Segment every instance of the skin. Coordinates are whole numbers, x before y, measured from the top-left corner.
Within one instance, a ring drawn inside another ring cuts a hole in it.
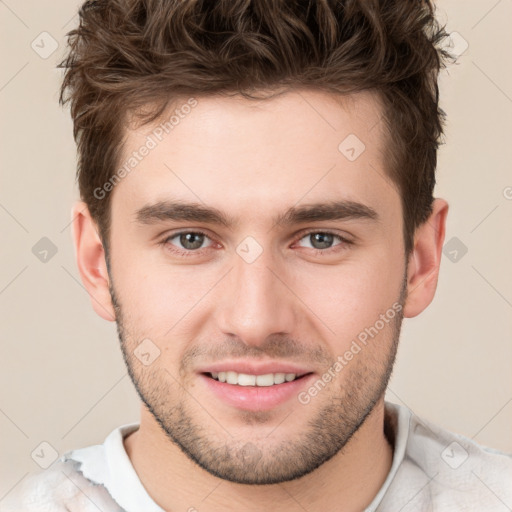
[[[205,97],[111,192],[110,274],[97,228],[84,203],[75,204],[73,233],[79,270],[96,312],[106,320],[117,320],[123,355],[142,402],[140,429],[124,440],[127,453],[141,481],[154,500],[165,510],[270,510],[278,500],[280,511],[323,510],[359,511],[370,504],[388,474],[392,461],[392,447],[384,434],[384,392],[393,366],[402,317],[415,317],[431,303],[436,290],[448,204],[436,198],[430,218],[416,230],[413,251],[405,258],[400,193],[385,174],[382,152],[386,139],[380,119],[381,105],[368,91],[341,98],[317,91],[296,91],[265,101],[254,102],[241,98]],[[294,361],[321,377],[363,330],[372,325],[395,303],[404,307],[307,405],[294,398],[268,411],[245,411],[223,402],[206,387],[197,369],[217,361]],[[344,199],[368,205],[378,214],[378,221],[365,218],[312,221],[286,226],[273,223],[273,218],[290,207]],[[136,213],[144,206],[169,199],[203,203],[238,221],[231,227],[205,222],[163,220],[149,223],[138,222]],[[154,126],[126,129],[125,157],[144,144]],[[176,232],[206,232],[200,251],[186,257],[171,250],[188,250]],[[367,147],[355,161],[348,161],[337,146],[350,134],[355,134]],[[142,365],[133,352],[143,339],[150,339],[161,353],[150,365]],[[235,250],[248,235],[264,250],[254,262],[248,264]],[[333,236],[331,243],[316,252],[309,232],[326,230],[346,238],[351,245]]]

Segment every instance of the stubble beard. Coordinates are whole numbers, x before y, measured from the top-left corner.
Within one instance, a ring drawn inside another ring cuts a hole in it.
[[[299,478],[310,473],[340,452],[363,424],[384,394],[393,370],[403,317],[403,307],[390,322],[392,337],[391,342],[381,339],[374,340],[369,343],[387,343],[387,351],[384,357],[377,358],[370,352],[362,356],[358,354],[340,373],[339,382],[334,379],[309,405],[298,405],[297,414],[302,413],[304,407],[317,407],[316,412],[294,438],[275,443],[271,438],[236,439],[228,434],[230,424],[218,428],[216,433],[200,422],[199,415],[207,415],[206,409],[190,396],[189,391],[182,388],[169,371],[156,365],[151,371],[141,369],[141,364],[132,353],[138,341],[127,332],[122,310],[111,280],[111,295],[116,313],[117,330],[125,363],[139,397],[170,440],[190,459],[213,476],[236,483],[254,485],[265,485],[281,483]],[[272,417],[272,413],[253,413],[246,411],[244,415],[247,424],[264,423]],[[406,297],[406,276],[397,302],[403,306]],[[276,430],[285,427],[289,421],[294,422],[292,413]],[[372,347],[365,347],[362,351],[372,351]]]

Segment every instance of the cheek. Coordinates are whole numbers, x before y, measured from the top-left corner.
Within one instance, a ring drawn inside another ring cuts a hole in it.
[[[334,339],[339,353],[366,328],[373,326],[380,316],[388,311],[399,298],[403,275],[403,268],[398,257],[389,255],[384,247],[381,251],[373,251],[365,257],[349,259],[337,267],[322,266],[312,267],[310,271],[296,276],[295,282],[298,283],[297,293],[310,309],[304,313],[315,323],[315,329],[325,333],[328,339]]]
[[[190,266],[173,267],[164,263],[153,263],[149,265],[141,258],[136,261],[126,261],[117,268],[114,277],[116,293],[121,304],[126,325],[134,335],[162,340],[172,338],[187,321],[193,318],[194,313],[200,311],[202,300],[214,286],[219,277],[217,271],[200,273],[197,268]]]
[[[325,335],[326,339],[333,337],[346,343],[367,327],[372,325],[399,298],[404,260],[398,257],[399,247],[390,240],[385,244],[360,249],[342,259],[335,265],[298,262],[283,267],[283,279],[290,283],[293,291],[302,301],[298,306],[312,329]],[[174,338],[184,329],[189,332],[199,320],[203,322],[208,320],[205,316],[215,308],[216,285],[221,275],[229,268],[229,264],[209,265],[203,267],[190,265],[172,265],[159,258],[144,258],[142,250],[139,258],[126,257],[133,251],[126,251],[111,260],[116,264],[113,273],[117,296],[121,304],[129,332],[139,337],[160,340]],[[291,294],[289,307],[297,307],[297,299]]]

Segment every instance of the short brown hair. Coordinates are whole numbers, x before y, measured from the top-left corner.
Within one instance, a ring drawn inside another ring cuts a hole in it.
[[[177,97],[240,94],[248,98],[261,98],[257,92],[304,88],[343,94],[365,90],[374,91],[382,103],[387,138],[384,155],[386,172],[401,194],[406,255],[412,249],[415,230],[431,214],[438,148],[442,134],[445,114],[438,104],[438,75],[446,59],[454,58],[439,43],[448,35],[435,19],[431,0],[87,0],[79,10],[79,26],[68,34],[68,54],[59,65],[65,72],[60,94],[61,105],[70,102],[78,153],[77,177],[81,196],[98,226],[105,249],[108,244],[110,220],[110,194],[100,200],[94,192],[110,180],[118,166],[128,114],[136,114],[141,124],[154,122]]]

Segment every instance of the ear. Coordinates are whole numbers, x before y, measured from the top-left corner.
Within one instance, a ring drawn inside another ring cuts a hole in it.
[[[76,260],[81,279],[90,297],[93,308],[98,315],[109,321],[115,321],[115,313],[111,299],[109,288],[109,279],[103,245],[96,225],[89,212],[87,205],[79,200],[72,208],[72,229]]]
[[[449,205],[445,200],[437,198],[433,203],[433,210],[427,221],[417,228],[414,239],[414,247],[409,257],[408,262],[407,296],[404,308],[404,317],[411,318],[421,313],[433,301],[437,285],[442,251],[445,235],[445,226]]]

